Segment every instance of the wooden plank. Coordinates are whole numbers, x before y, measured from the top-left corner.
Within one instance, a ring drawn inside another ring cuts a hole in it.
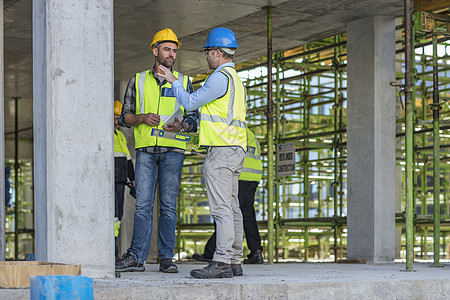
[[[47,275],[81,275],[81,265],[69,265],[60,263],[56,263],[37,261],[9,261],[5,262],[0,262],[0,288],[25,288],[30,286],[30,276]]]
[[[442,9],[450,8],[450,0],[415,0],[414,3],[414,10],[415,12],[420,11],[427,11],[431,12]]]

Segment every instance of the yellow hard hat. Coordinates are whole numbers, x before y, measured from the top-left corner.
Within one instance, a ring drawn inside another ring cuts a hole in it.
[[[116,100],[114,102],[114,114],[117,115],[121,115],[122,107],[122,103],[120,101]]]
[[[155,34],[153,37],[152,44],[151,42],[150,48],[152,49],[155,44],[160,42],[169,41],[176,43],[178,48],[181,46],[181,42],[178,41],[177,37],[174,32],[170,29],[169,28],[165,28],[155,33]]]

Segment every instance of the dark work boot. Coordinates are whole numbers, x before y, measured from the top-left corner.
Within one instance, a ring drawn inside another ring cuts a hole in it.
[[[178,269],[176,265],[172,262],[172,259],[162,259],[161,258],[159,271],[166,273],[178,273]]]
[[[243,274],[243,270],[241,266],[241,264],[231,264],[231,268],[233,272],[233,276],[242,276]]]
[[[131,253],[128,252],[123,255],[121,259],[116,260],[115,267],[115,271],[118,272],[125,272],[136,271],[141,272],[145,271],[145,267],[143,263],[141,263],[135,259]]]
[[[244,260],[244,264],[263,264],[262,250],[258,250],[251,252],[247,257],[249,258],[245,259]]]
[[[193,254],[192,257],[194,259],[197,261],[203,262],[207,262],[208,263],[212,261],[212,258],[208,258],[203,254]]]
[[[191,276],[198,278],[208,279],[213,278],[232,278],[233,276],[233,271],[230,264],[222,263],[223,262],[212,261],[209,265],[204,268],[200,269],[195,269],[190,272]]]

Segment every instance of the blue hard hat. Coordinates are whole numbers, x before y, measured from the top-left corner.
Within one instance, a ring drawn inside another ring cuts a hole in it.
[[[238,46],[236,38],[234,32],[227,28],[224,28],[220,27],[218,28],[214,28],[209,34],[207,38],[206,44],[202,48],[220,47],[221,48],[236,48],[240,47]]]

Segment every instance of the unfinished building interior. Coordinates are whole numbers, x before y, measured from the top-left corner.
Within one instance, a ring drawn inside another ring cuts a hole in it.
[[[414,262],[427,262],[435,266],[446,264],[450,256],[450,1],[370,1],[257,1],[163,1],[106,1],[2,0],[4,41],[0,48],[4,55],[2,122],[0,126],[0,159],[6,170],[0,178],[4,184],[5,205],[0,210],[1,227],[0,256],[2,260],[40,260],[82,265],[83,274],[96,278],[112,277],[114,272],[113,225],[113,168],[112,153],[113,99],[122,100],[128,80],[134,73],[151,67],[152,60],[148,46],[154,31],[170,26],[183,42],[175,68],[191,77],[195,89],[199,88],[209,73],[201,49],[208,32],[215,27],[227,27],[235,31],[240,47],[235,58],[236,68],[247,89],[247,123],[262,144],[263,176],[256,194],[255,209],[262,239],[266,264],[289,262],[363,262],[371,264],[401,262],[404,269],[412,271]],[[214,229],[202,176],[203,151],[188,143],[177,204],[176,261],[189,263],[193,253],[200,253]],[[121,253],[125,252],[130,243],[133,227],[134,200],[127,191],[124,216],[119,241]],[[295,170],[289,175],[278,175],[277,145],[293,143],[295,147]],[[152,243],[148,263],[155,263],[157,231],[153,230]],[[131,154],[134,158],[133,130],[124,128]],[[410,15],[404,12],[410,2]]]

